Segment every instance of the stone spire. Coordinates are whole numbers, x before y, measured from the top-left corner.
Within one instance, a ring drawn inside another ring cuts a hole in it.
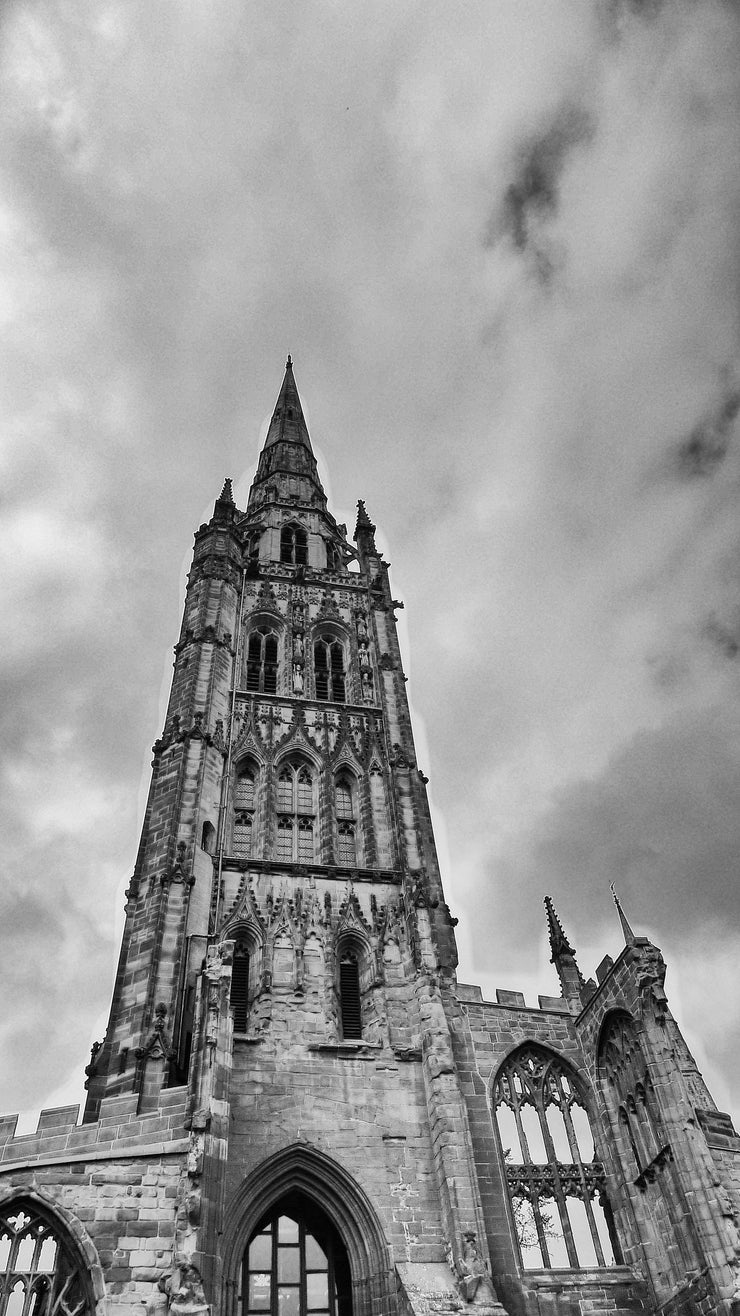
[[[260,456],[256,475],[249,494],[248,512],[254,511],[269,503],[309,506],[327,512],[326,497],[319,478],[317,466],[293,372],[293,365],[290,354],[287,359],[284,376]]]
[[[611,883],[610,888],[618,914],[626,946],[633,946],[635,943],[635,935],[625,914],[613,883]]]
[[[232,484],[232,480],[229,477],[225,478],[223,488],[214,506],[213,521],[222,524],[228,524],[234,521],[236,514],[236,510],[233,497]]]
[[[544,901],[547,916],[548,932],[551,950],[551,962],[555,965],[561,985],[562,994],[565,999],[576,1004],[580,1010],[582,1002],[581,993],[586,985],[575,958],[575,952],[568,939],[561,924],[550,896],[545,896]]]
[[[293,373],[292,357],[288,355],[285,370],[285,374],[270,423],[264,447],[266,449],[283,442],[297,443],[312,451],[310,439]]]
[[[360,552],[367,556],[377,556],[377,550],[374,538],[376,527],[369,517],[363,500],[358,500],[357,506],[358,510],[354,538]]]

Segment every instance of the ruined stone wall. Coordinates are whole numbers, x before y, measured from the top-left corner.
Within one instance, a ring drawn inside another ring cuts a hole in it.
[[[78,1106],[42,1111],[36,1133],[14,1137],[17,1116],[0,1119],[0,1205],[4,1208],[25,1195],[46,1209],[60,1225],[60,1231],[78,1246],[91,1273],[99,1310],[120,1316],[142,1316],[143,1306],[157,1291],[157,1284],[172,1273],[180,1185],[188,1143],[185,1127],[185,1090],[180,1088],[163,1092],[158,1110],[137,1116],[135,1095],[103,1099],[99,1122],[77,1125]]]
[[[496,1003],[483,1001],[480,988],[459,985],[450,1009],[451,1036],[460,1082],[465,1097],[494,1279],[499,1298],[513,1316],[590,1316],[602,1312],[624,1313],[650,1309],[644,1284],[635,1270],[623,1265],[591,1270],[524,1270],[520,1263],[506,1181],[505,1163],[492,1112],[491,1091],[496,1072],[509,1054],[521,1043],[533,1042],[563,1057],[590,1089],[590,1078],[573,1018],[564,999],[541,997],[541,1008],[527,1007],[521,993],[498,991]]]

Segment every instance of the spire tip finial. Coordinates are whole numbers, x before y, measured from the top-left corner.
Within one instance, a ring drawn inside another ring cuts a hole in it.
[[[626,946],[634,945],[635,939],[635,935],[625,914],[613,882],[610,882],[610,888],[615,905],[617,909]]]
[[[286,369],[291,369],[292,367],[292,358],[290,353],[288,353],[287,358],[286,365]]]

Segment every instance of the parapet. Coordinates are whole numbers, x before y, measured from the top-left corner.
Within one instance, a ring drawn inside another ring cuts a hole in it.
[[[157,1109],[145,1114],[137,1114],[138,1094],[105,1097],[101,1102],[99,1118],[90,1124],[79,1124],[79,1105],[50,1108],[40,1112],[36,1133],[15,1135],[19,1115],[0,1116],[0,1172],[21,1165],[88,1159],[98,1159],[179,1150],[174,1144],[186,1139],[187,1088],[183,1086],[165,1090],[161,1093]]]

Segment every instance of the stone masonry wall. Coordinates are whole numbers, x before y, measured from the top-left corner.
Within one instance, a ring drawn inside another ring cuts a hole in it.
[[[42,1111],[36,1133],[14,1137],[17,1116],[0,1118],[0,1206],[28,1193],[57,1215],[62,1233],[66,1226],[78,1241],[84,1240],[87,1255],[96,1255],[100,1270],[93,1278],[111,1316],[142,1316],[142,1306],[154,1295],[158,1281],[172,1272],[179,1185],[188,1144],[184,1126],[186,1094],[182,1087],[164,1092],[158,1109],[147,1115],[136,1115],[136,1095],[107,1098],[101,1103],[101,1117],[97,1122],[77,1126],[78,1106]]]
[[[625,1265],[595,1270],[525,1271],[520,1266],[508,1196],[503,1159],[492,1113],[490,1094],[497,1068],[518,1045],[529,1040],[563,1056],[589,1089],[590,1081],[574,1022],[564,999],[540,997],[542,1009],[528,1008],[520,993],[499,991],[496,1003],[483,1001],[480,988],[460,985],[449,1007],[453,1048],[462,1090],[465,1096],[495,1285],[500,1299],[512,1316],[594,1316],[602,1311],[620,1314],[648,1309],[645,1288],[638,1275]]]

